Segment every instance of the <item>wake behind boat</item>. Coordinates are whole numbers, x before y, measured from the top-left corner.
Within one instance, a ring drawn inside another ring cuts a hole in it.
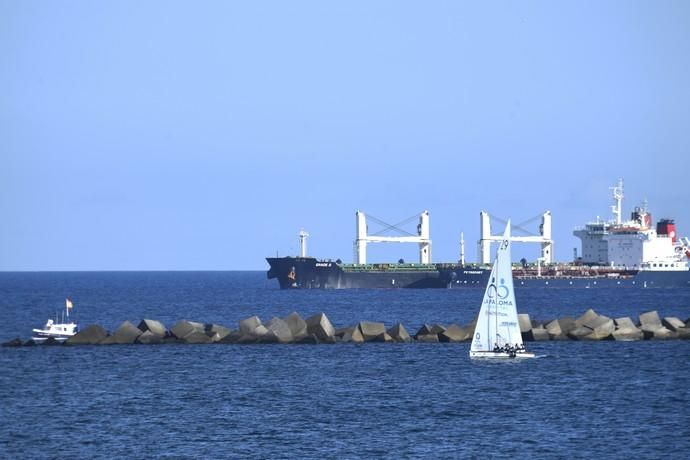
[[[470,358],[535,358],[534,354],[526,351],[523,342],[518,320],[516,301],[514,291],[511,263],[510,240],[510,221],[509,219],[501,242],[497,251],[497,255],[491,271],[483,299],[474,333],[470,351]]]
[[[74,307],[70,299],[65,299],[65,310],[60,321],[58,318],[57,312],[55,320],[49,318],[43,329],[32,329],[33,334],[32,339],[35,343],[40,344],[45,342],[50,339],[51,339],[57,342],[63,342],[74,335],[78,332],[78,326],[76,323],[69,321],[69,316],[70,310]]]

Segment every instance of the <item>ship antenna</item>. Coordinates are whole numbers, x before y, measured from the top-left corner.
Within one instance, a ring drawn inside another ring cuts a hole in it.
[[[612,190],[613,194],[614,205],[610,206],[615,217],[615,223],[619,225],[622,223],[622,202],[624,197],[623,188],[623,179],[621,178],[618,182],[617,186],[611,187],[610,186],[610,190]]]

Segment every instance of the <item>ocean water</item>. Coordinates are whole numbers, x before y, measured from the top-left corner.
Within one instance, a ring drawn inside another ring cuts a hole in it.
[[[527,343],[539,359],[498,363],[475,362],[468,359],[468,344],[200,345],[0,348],[0,458],[409,458],[414,457],[481,458],[687,458],[690,436],[690,341],[662,342],[567,342]],[[81,325],[96,323],[112,330],[125,320],[158,319],[170,326],[182,318],[236,327],[238,321],[255,313],[265,320],[297,311],[305,317],[323,310],[337,327],[351,325],[360,320],[384,321],[388,326],[401,320],[412,333],[425,322],[467,323],[476,315],[482,290],[389,290],[281,291],[260,272],[90,272],[86,273],[0,273],[0,341],[29,336],[31,328],[41,325],[70,298],[75,302],[74,314]],[[619,289],[535,289],[516,292],[520,311],[542,320],[582,314],[588,307],[612,317],[631,316],[656,308],[662,316],[690,317],[690,291],[681,289],[647,290]]]

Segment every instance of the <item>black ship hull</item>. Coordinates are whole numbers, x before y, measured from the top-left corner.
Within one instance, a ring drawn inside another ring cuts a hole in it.
[[[270,279],[277,279],[281,289],[340,289],[371,288],[481,288],[486,286],[491,268],[457,264],[378,264],[358,266],[320,260],[310,257],[283,257],[281,258],[267,258],[270,268],[266,275]],[[554,269],[539,271],[516,268],[513,273],[516,288],[548,288],[552,287],[569,288],[604,288],[608,287],[647,288],[665,288],[690,287],[690,271],[651,271],[600,269],[568,266],[566,271]]]
[[[281,289],[341,289],[364,288],[447,288],[449,280],[444,279],[440,271],[434,266],[428,268],[410,269],[395,269],[385,265],[375,266],[367,266],[360,269],[344,269],[342,265],[329,261],[320,261],[313,258],[289,257],[266,259],[271,267],[267,274],[269,279],[277,278]]]

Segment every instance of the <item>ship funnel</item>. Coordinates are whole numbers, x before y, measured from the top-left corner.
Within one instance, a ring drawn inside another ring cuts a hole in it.
[[[657,224],[657,235],[664,235],[672,238],[672,242],[675,244],[677,241],[677,235],[674,221],[670,219],[661,219]]]

